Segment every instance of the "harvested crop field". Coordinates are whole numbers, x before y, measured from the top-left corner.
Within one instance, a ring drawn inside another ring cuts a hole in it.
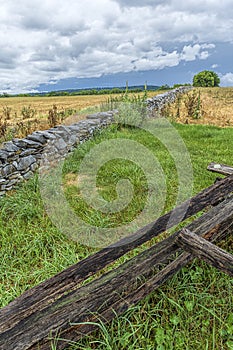
[[[182,96],[181,99],[179,109],[179,117],[177,117],[178,104],[176,103],[172,106],[169,112],[176,120],[178,122],[190,124],[194,124],[213,125],[222,127],[233,126],[233,87],[218,87],[214,88],[197,88],[194,90],[198,96],[200,92],[200,114],[198,119],[192,116],[188,116],[187,106],[185,105],[187,100],[187,96]],[[188,95],[192,95],[194,91],[190,91]]]
[[[85,95],[77,96],[31,97],[4,97],[0,98],[0,140],[9,139],[13,137],[22,137],[36,130],[41,130],[50,128],[57,124],[69,124],[80,121],[85,118],[86,114],[91,113],[102,104],[107,103],[108,99],[113,98],[120,98],[121,94],[107,94],[105,95]],[[56,120],[52,124],[48,117],[51,112],[56,114]],[[162,92],[160,91],[148,91],[148,98]],[[135,95],[136,96],[143,96],[143,92]],[[133,97],[134,93],[130,93],[129,96]]]
[[[4,115],[4,109],[9,108],[10,112],[10,120],[17,120],[22,119],[22,110],[26,107],[35,110],[35,117],[42,117],[46,116],[51,108],[56,105],[59,111],[62,110],[74,110],[78,112],[86,108],[100,105],[102,103],[106,102],[109,97],[119,97],[120,95],[110,94],[112,95],[93,95],[71,96],[40,97],[14,97],[0,98],[0,115]],[[152,91],[147,93],[149,98],[161,92]],[[143,93],[139,94],[137,94],[142,96]]]

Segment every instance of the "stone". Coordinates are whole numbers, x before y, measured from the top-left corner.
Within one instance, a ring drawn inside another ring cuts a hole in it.
[[[69,134],[70,132],[69,127],[64,125],[60,125],[55,128],[55,129]]]
[[[112,113],[106,112],[100,112],[99,114],[99,118],[110,118],[114,115]]]
[[[55,135],[47,130],[38,132],[36,132],[42,135],[44,136],[42,137],[46,137],[44,138],[49,139],[51,140],[52,139],[56,139],[56,135]]]
[[[27,136],[27,139],[34,141],[38,143],[41,143],[42,145],[46,143],[47,141],[46,137],[42,134],[44,133],[37,132],[33,132],[32,134]]]
[[[17,161],[20,155],[20,153],[18,154],[12,155],[8,157],[7,162],[10,163],[14,163],[12,162]]]
[[[61,138],[66,141],[69,139],[70,135],[70,131],[68,132],[64,131],[66,130],[60,130],[54,129],[50,131],[52,132],[51,133],[55,134],[57,137],[55,138]]]
[[[39,165],[37,163],[33,163],[30,167],[31,171],[34,172],[38,169]]]
[[[79,124],[74,124],[72,125],[71,125],[68,127],[71,132],[76,132],[77,133],[80,129],[80,128]]]
[[[13,154],[11,153],[10,153],[4,150],[0,150],[0,160],[4,163],[5,163],[9,156]]]
[[[17,169],[11,164],[9,164],[7,165],[1,169],[1,173],[3,177],[8,177],[11,173],[15,171]]]
[[[57,153],[57,148],[55,146],[54,142],[50,142],[52,143],[48,143],[44,149],[42,154],[41,155],[43,158],[48,157],[49,154],[54,155]]]
[[[25,149],[26,148],[33,148],[38,149],[36,148],[41,148],[42,146],[41,144],[32,140],[25,138],[23,139],[19,139],[15,141],[13,141],[14,143],[17,147]]]
[[[28,168],[34,163],[36,162],[36,159],[32,156],[30,155],[20,159],[17,166],[17,169],[20,171],[24,170]]]
[[[8,152],[15,152],[19,151],[19,148],[11,141],[8,142],[4,142],[2,146],[4,147],[2,149],[7,151]]]
[[[86,119],[99,119],[99,113],[96,113],[88,115],[87,114]]]
[[[9,176],[9,180],[21,178],[19,177],[21,176],[19,172],[15,172],[13,173]]]
[[[8,187],[12,188],[12,186],[16,184],[17,182],[18,184],[18,179],[15,178],[15,179],[10,180],[6,186],[6,189],[10,188]]]
[[[32,154],[38,153],[38,149],[30,148],[29,149],[25,149],[25,150],[21,152],[20,157],[24,157],[30,155],[34,155]]]
[[[67,144],[69,147],[74,145],[77,144],[77,136],[75,135],[71,135],[69,138],[68,142],[67,143]]]
[[[30,179],[34,174],[32,171],[29,171],[23,175],[23,178],[26,180]]]
[[[39,154],[34,154],[33,156],[36,160],[36,161],[41,159],[42,155],[43,154],[37,153]]]

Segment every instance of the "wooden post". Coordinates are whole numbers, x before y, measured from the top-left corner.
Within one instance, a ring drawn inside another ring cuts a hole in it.
[[[183,229],[177,237],[176,241],[179,246],[184,250],[190,253],[194,256],[205,261],[214,267],[224,272],[233,277],[233,256],[222,249],[213,244],[209,242],[205,239],[188,230],[189,229]]]

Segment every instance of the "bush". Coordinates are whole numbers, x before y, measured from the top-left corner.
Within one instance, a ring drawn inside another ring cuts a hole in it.
[[[201,72],[200,72],[193,77],[193,86],[198,87],[212,87],[219,86],[220,82],[220,79],[216,73],[212,71],[205,70]]]

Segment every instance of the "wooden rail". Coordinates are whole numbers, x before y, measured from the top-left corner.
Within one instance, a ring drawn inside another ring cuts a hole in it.
[[[177,244],[185,251],[189,252],[194,256],[205,261],[214,267],[228,274],[233,277],[233,256],[230,254],[219,248],[215,245],[209,242],[205,239],[188,230],[189,229],[183,229],[180,233],[177,238]]]
[[[110,246],[101,250],[95,254],[72,266],[37,286],[27,291],[17,298],[7,306],[0,310],[0,350],[50,349],[50,340],[55,336],[61,339],[57,344],[57,349],[63,349],[67,346],[69,341],[74,341],[94,330],[96,326],[92,323],[101,320],[107,322],[133,305],[164,283],[195,257],[205,260],[226,273],[232,274],[233,268],[231,255],[216,247],[213,243],[222,239],[233,231],[233,174],[223,179],[206,189],[149,225],[140,230],[133,235],[118,242],[118,246]],[[178,231],[114,269],[113,269],[83,286],[79,284],[98,272],[121,256],[182,221],[207,208],[206,212],[182,230]],[[180,219],[171,221],[171,217]],[[185,214],[179,215],[186,208]]]
[[[228,166],[226,165],[213,162],[211,163],[210,163],[208,167],[206,168],[210,171],[219,173],[225,175],[232,175],[233,173],[233,167]]]

